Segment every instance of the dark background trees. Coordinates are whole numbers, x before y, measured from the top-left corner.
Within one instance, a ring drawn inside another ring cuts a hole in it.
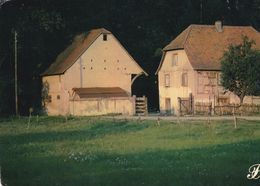
[[[233,25],[251,25],[259,30],[260,28],[260,0],[213,0],[141,0],[73,0],[16,0],[6,1],[2,0],[0,3],[0,97],[0,115],[11,114],[14,112],[14,49],[14,30],[18,31],[18,63],[19,105],[21,114],[28,114],[28,107],[34,107],[35,112],[39,112],[41,105],[41,82],[40,75],[54,60],[59,53],[66,48],[76,34],[95,28],[104,27],[111,31],[129,51],[130,53],[150,75],[149,77],[142,77],[137,80],[133,88],[134,93],[143,94],[148,96],[149,104],[150,108],[156,110],[158,106],[158,99],[157,80],[154,74],[160,60],[162,48],[190,24],[213,24],[217,20],[222,20],[224,24]]]

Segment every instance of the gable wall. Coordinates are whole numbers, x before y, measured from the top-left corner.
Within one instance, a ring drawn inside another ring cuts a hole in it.
[[[160,109],[162,113],[164,113],[166,109],[165,101],[166,97],[171,99],[171,107],[172,113],[177,113],[178,106],[178,102],[177,98],[180,97],[188,97],[190,93],[194,92],[195,86],[195,79],[194,81],[195,72],[192,68],[190,64],[187,56],[184,50],[176,50],[172,51],[167,51],[161,68],[158,74],[159,86],[159,95]],[[186,87],[182,86],[182,75],[183,73],[187,73],[188,79],[188,86]],[[170,76],[170,87],[165,87],[165,74],[169,74]],[[172,66],[172,62],[174,53],[178,55],[178,62],[177,66]]]
[[[74,64],[74,65],[65,72],[64,77],[64,85],[66,90],[71,90],[72,88],[89,87],[120,87],[125,90],[131,95],[131,74],[137,74],[142,72],[140,68],[136,65],[134,61],[126,52],[112,34],[107,34],[107,41],[103,41],[103,35],[99,36],[97,39]]]
[[[71,113],[70,107],[72,103],[70,101],[73,92],[72,89],[75,88],[102,87],[120,87],[128,92],[129,96],[131,96],[131,74],[138,74],[142,72],[142,70],[134,61],[116,39],[112,34],[107,34],[107,41],[103,41],[103,35],[99,36],[97,39],[85,52],[64,74],[60,75],[50,76],[46,76],[42,78],[43,84],[46,80],[48,82],[50,87],[49,94],[52,98],[51,102],[47,103],[48,115],[63,115]],[[132,102],[126,102],[130,104],[124,106],[127,108],[131,108],[131,110],[124,110],[125,113],[133,113],[132,108],[133,107]],[[82,110],[84,110],[84,106],[77,108]],[[59,94],[60,99],[56,99]],[[85,115],[90,113],[84,112]],[[95,114],[100,114],[99,111]]]

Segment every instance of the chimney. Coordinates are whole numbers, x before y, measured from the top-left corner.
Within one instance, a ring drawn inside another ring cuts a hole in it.
[[[215,27],[218,33],[219,32],[223,32],[223,26],[221,21],[216,21],[215,23]]]

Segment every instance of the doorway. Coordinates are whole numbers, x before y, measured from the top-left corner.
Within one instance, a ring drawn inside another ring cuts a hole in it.
[[[166,111],[165,109],[166,113],[167,114],[171,114],[171,99],[170,98],[166,98],[165,101],[165,107]]]

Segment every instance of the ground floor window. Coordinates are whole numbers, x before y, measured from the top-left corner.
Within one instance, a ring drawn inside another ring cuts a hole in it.
[[[170,87],[170,74],[165,74],[165,87]]]

